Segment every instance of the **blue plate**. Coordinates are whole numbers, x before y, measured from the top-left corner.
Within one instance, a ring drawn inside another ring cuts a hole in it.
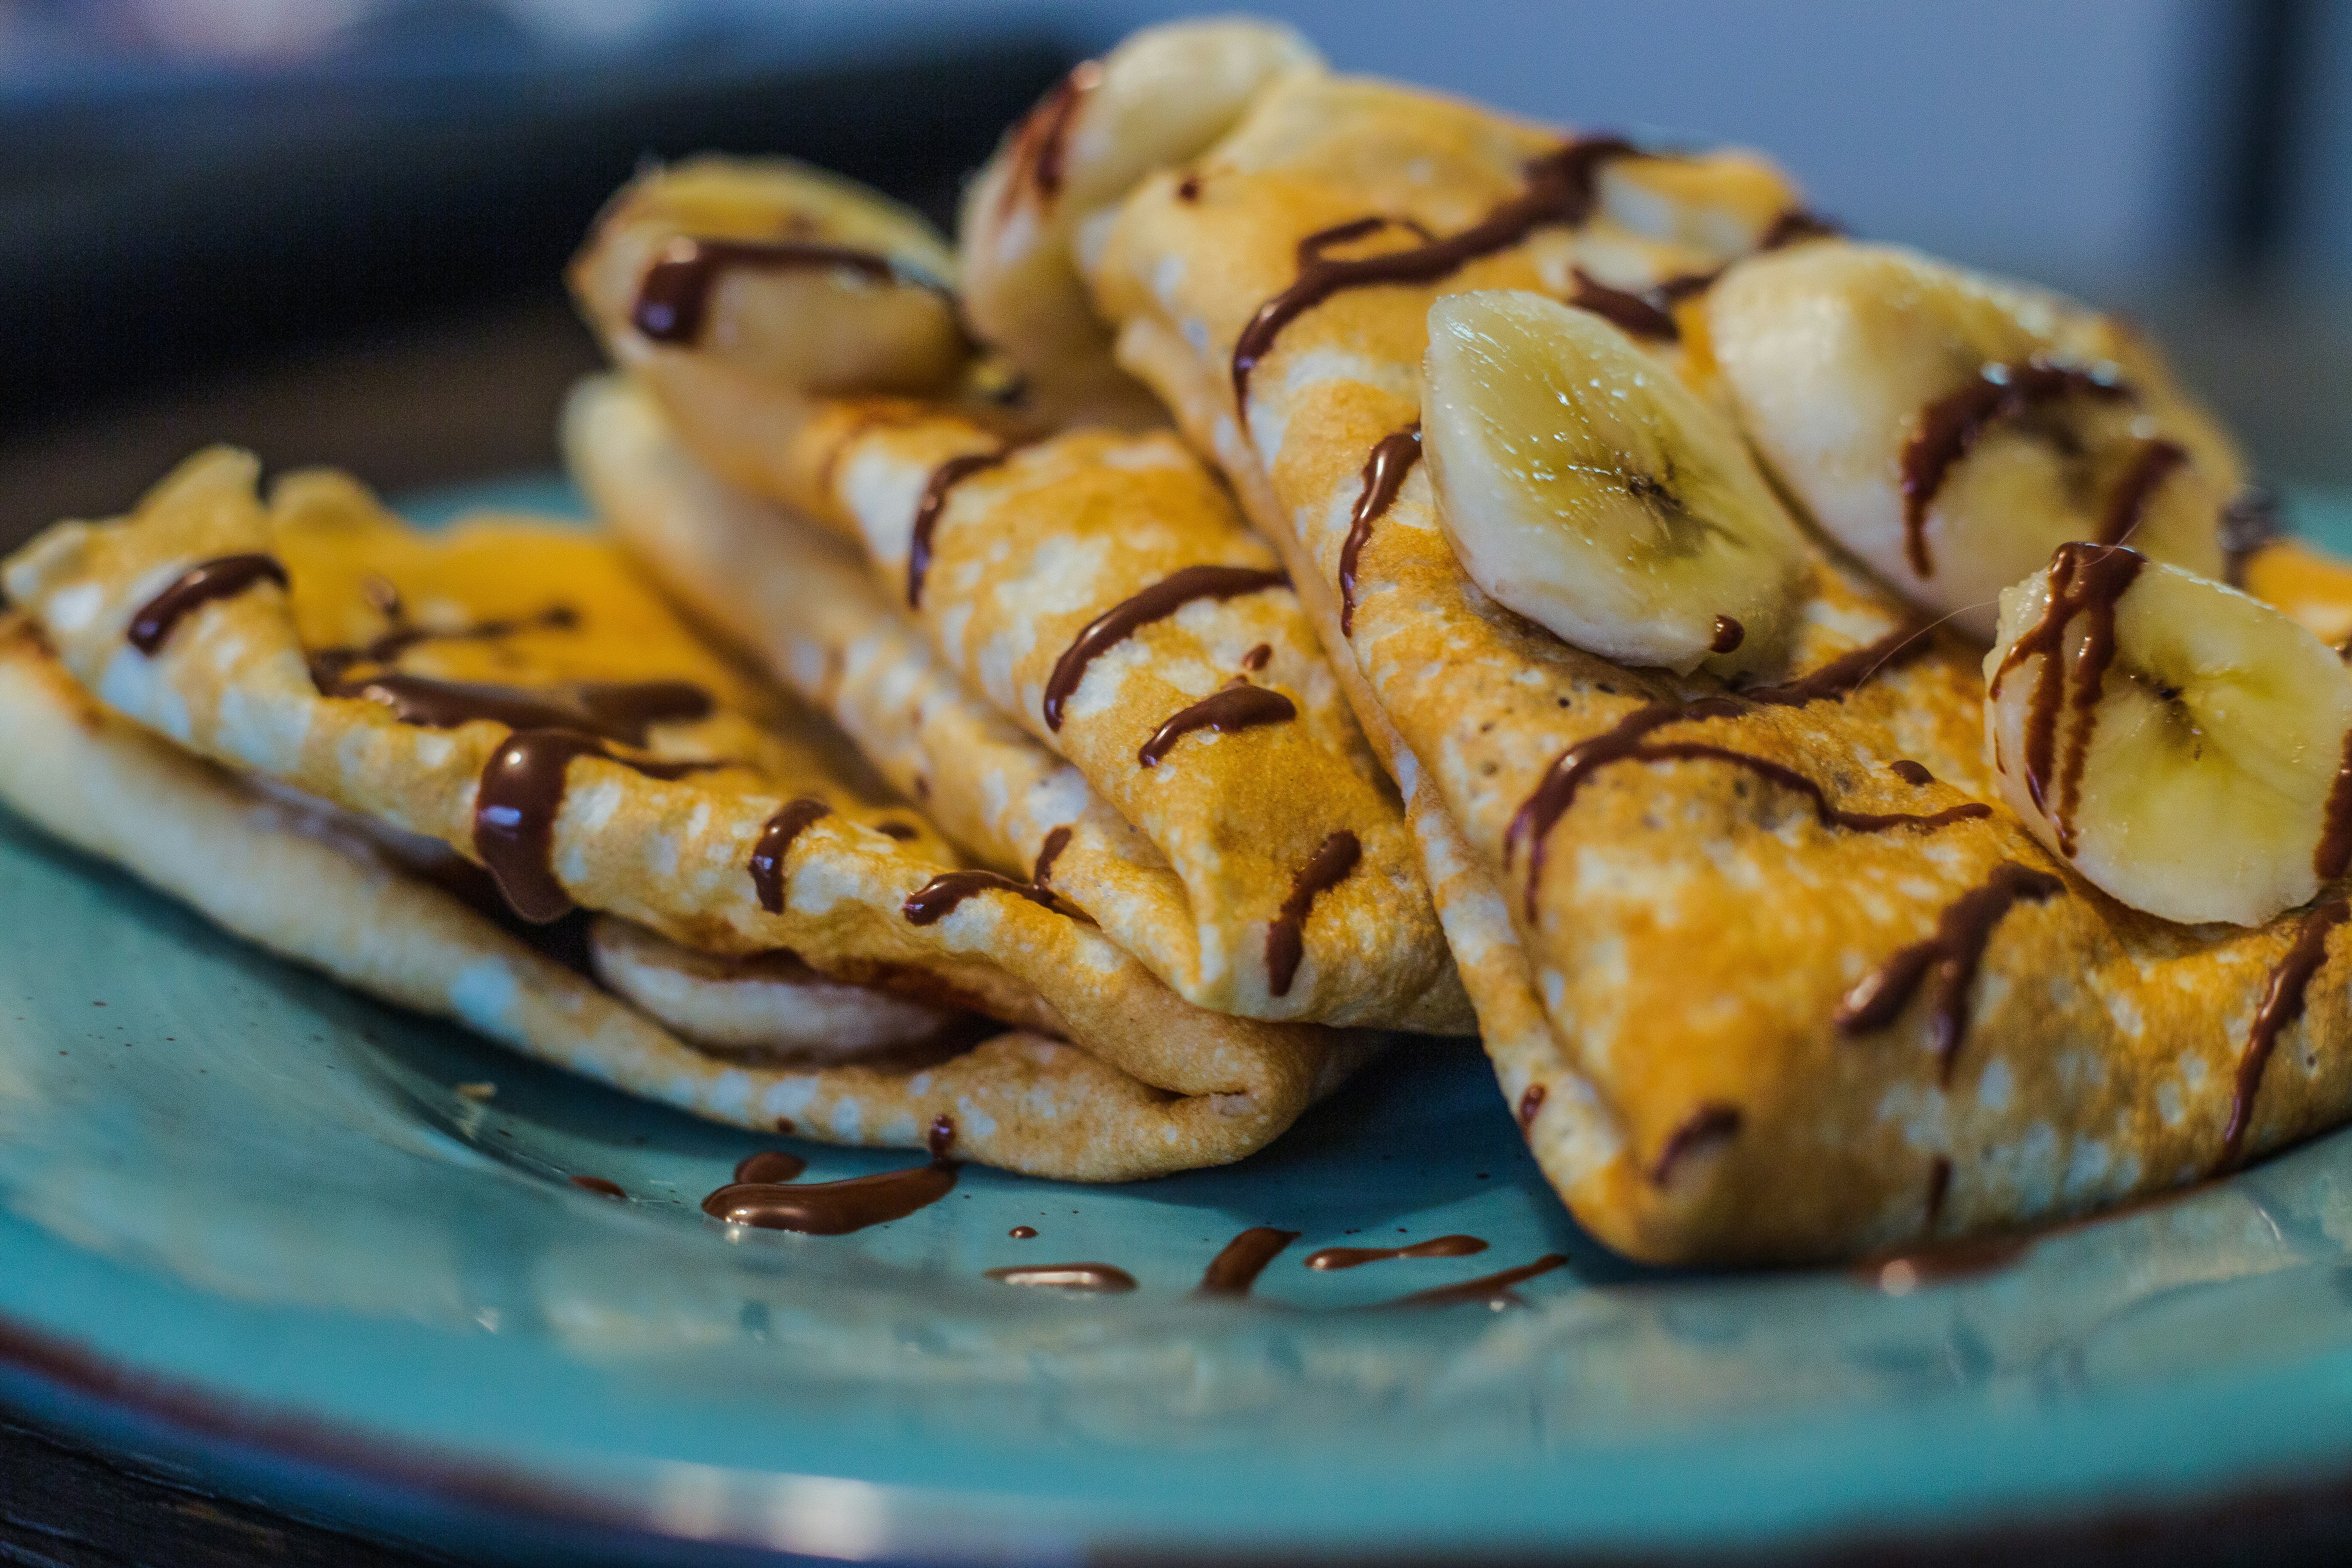
[[[899,1222],[841,1238],[723,1230],[696,1207],[761,1141],[623,1098],[272,962],[141,886],[0,816],[0,1394],[37,1418],[291,1510],[438,1545],[659,1558],[709,1542],[832,1557],[1015,1560],[1115,1554],[1424,1552],[1448,1560],[1569,1550],[1649,1552],[2046,1528],[2115,1511],[2201,1510],[2249,1492],[2352,1477],[2352,1141],[2330,1138],[2191,1196],[2046,1237],[2008,1268],[1891,1295],[1876,1278],[1837,1272],[1671,1277],[1614,1261],[1572,1226],[1534,1168],[1474,1046],[1432,1042],[1383,1064],[1244,1164],[1118,1189],[1066,1186],[965,1168],[951,1197]],[[1203,1266],[1236,1231],[1262,1223],[1304,1233],[1241,1302],[1194,1296]],[[1391,1312],[1362,1308],[1554,1254],[1571,1264],[1519,1287],[1522,1302]],[[1081,1260],[1117,1264],[1141,1282],[1133,1294],[1077,1296],[991,1282],[991,1267]],[[1488,1252],[1316,1273],[1300,1266],[1314,1247],[1412,1242],[1453,1232],[1485,1237]],[[815,1180],[903,1166],[908,1156],[802,1147]],[[2352,509],[2305,500],[2305,529],[2352,543]],[[547,504],[543,483],[419,503]],[[619,1183],[625,1205],[573,1187],[572,1174]],[[496,1082],[487,1103],[454,1086]]]

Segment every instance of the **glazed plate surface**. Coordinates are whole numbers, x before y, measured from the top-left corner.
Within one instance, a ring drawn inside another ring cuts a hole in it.
[[[277,963],[0,812],[0,1398],[43,1421],[287,1509],[428,1542],[592,1556],[670,1555],[693,1542],[849,1558],[1031,1561],[1110,1555],[1666,1553],[2040,1527],[2109,1511],[2184,1508],[2352,1477],[2352,1137],[2329,1137],[2193,1195],[2047,1237],[2007,1267],[1896,1294],[1855,1272],[1671,1276],[1619,1264],[1577,1231],[1539,1178],[1472,1042],[1432,1042],[1389,1058],[1244,1164],[1122,1188],[1061,1186],[966,1166],[950,1197],[901,1221],[838,1238],[723,1229],[697,1208],[747,1153],[773,1145],[808,1155],[812,1181],[905,1166],[919,1156],[762,1141],[614,1094]],[[1243,1301],[1195,1296],[1203,1268],[1240,1229],[1264,1224],[1302,1233]],[[1518,1303],[1369,1309],[1558,1253],[1570,1264],[1518,1287]],[[1127,1294],[1076,1294],[996,1283],[985,1269],[1081,1261],[1117,1265],[1140,1283]],[[1301,1264],[1318,1247],[1402,1245],[1454,1233],[1484,1238],[1487,1251],[1317,1272]],[[2352,546],[2352,504],[2299,497],[2300,528],[2341,551]],[[551,484],[480,489],[491,504],[574,504]],[[574,1174],[619,1184],[625,1204],[572,1185]]]

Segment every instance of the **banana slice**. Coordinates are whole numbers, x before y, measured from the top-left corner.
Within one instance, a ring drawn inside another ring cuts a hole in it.
[[[2307,629],[2247,595],[2124,548],[2066,543],[2046,568],[2001,595],[1997,642],[1987,658],[1986,746],[2004,799],[2042,842],[2121,902],[2173,921],[2256,925],[2314,897],[2322,882],[2341,873],[2352,841],[2352,671]]]
[[[1797,532],[1724,421],[1607,321],[1528,291],[1478,291],[1443,297],[1430,309],[1423,439],[1440,500],[1439,518],[1466,574],[1490,596],[1575,645],[1621,662],[1689,672],[1704,662],[1722,675],[1770,665],[1784,653],[1805,564]]]
[[[1826,531],[1905,594],[1979,637],[1992,635],[1999,591],[2042,566],[2062,542],[2118,542],[2211,578],[2222,575],[2220,517],[2243,479],[2231,440],[2180,389],[2158,353],[2116,321],[2053,293],[1964,271],[1899,247],[1828,242],[1772,252],[1737,264],[1708,296],[1711,348],[1738,417],[1768,465]]]
[[[971,353],[953,299],[955,258],[920,216],[854,184],[788,160],[703,157],[640,176],[615,197],[570,271],[572,287],[614,355],[628,363],[665,349],[706,353],[771,386],[818,395],[854,392],[933,394],[953,385]]]

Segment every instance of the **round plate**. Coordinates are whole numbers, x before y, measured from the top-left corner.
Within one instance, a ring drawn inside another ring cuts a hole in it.
[[[269,960],[169,901],[0,816],[0,1394],[20,1411],[288,1509],[434,1543],[663,1556],[693,1541],[848,1557],[1024,1560],[1059,1556],[1424,1552],[1449,1560],[1545,1551],[1670,1552],[2028,1528],[2122,1510],[2198,1508],[2352,1471],[2352,1141],[2330,1138],[2190,1196],[2046,1237],[2009,1268],[1890,1295],[1875,1277],[1836,1271],[1676,1277],[1622,1265],[1578,1233],[1536,1172],[1474,1044],[1428,1041],[1381,1062],[1267,1151],[1238,1165],[1115,1189],[1055,1184],[967,1166],[950,1197],[904,1220],[840,1238],[726,1230],[696,1206],[761,1140],[623,1098]],[[1259,1224],[1302,1232],[1244,1301],[1195,1296],[1203,1266],[1239,1229]],[[1487,1252],[1317,1273],[1300,1263],[1318,1246],[1405,1243],[1455,1232],[1484,1237]],[[1081,1260],[1117,1264],[1141,1283],[1132,1294],[1084,1296],[992,1282],[986,1268]],[[1558,1253],[1571,1260],[1502,1301],[1389,1310],[1381,1303]],[[914,1157],[803,1146],[811,1181],[889,1169]],[[2305,504],[2305,528],[2352,542],[2352,510]],[[477,491],[496,505],[548,500],[545,485]],[[573,1174],[619,1183],[625,1203],[570,1185]]]

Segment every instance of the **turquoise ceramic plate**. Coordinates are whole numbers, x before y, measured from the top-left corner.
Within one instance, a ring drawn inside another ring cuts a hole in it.
[[[759,1141],[630,1100],[359,998],[249,950],[130,880],[0,818],[0,1394],[41,1418],[289,1508],[426,1540],[660,1555],[693,1542],[885,1559],[1415,1552],[1447,1560],[1570,1549],[1647,1552],[2039,1528],[2109,1512],[2205,1509],[2259,1489],[2352,1477],[2352,1139],[2327,1139],[2189,1198],[2048,1237],[2009,1268],[1897,1296],[1844,1272],[1670,1278],[1617,1265],[1574,1230],[1529,1162],[1474,1047],[1433,1043],[1386,1063],[1244,1164],[1121,1189],[1067,1187],[966,1168],[951,1197],[903,1221],[843,1238],[722,1231],[696,1205]],[[1243,1302],[1194,1297],[1202,1267],[1241,1228],[1265,1223],[1304,1233]],[[1519,1288],[1523,1307],[1356,1310],[1557,1253],[1572,1263]],[[1486,1253],[1314,1273],[1300,1262],[1317,1246],[1422,1240],[1452,1232],[1485,1237]],[[1117,1264],[1141,1282],[1129,1295],[1077,1296],[992,1283],[991,1267],[1080,1260]],[[905,1165],[908,1156],[804,1148],[814,1180]],[[576,1173],[619,1183],[625,1205],[569,1185]],[[2352,512],[2305,521],[2348,537]],[[487,1104],[452,1086],[495,1080]]]

